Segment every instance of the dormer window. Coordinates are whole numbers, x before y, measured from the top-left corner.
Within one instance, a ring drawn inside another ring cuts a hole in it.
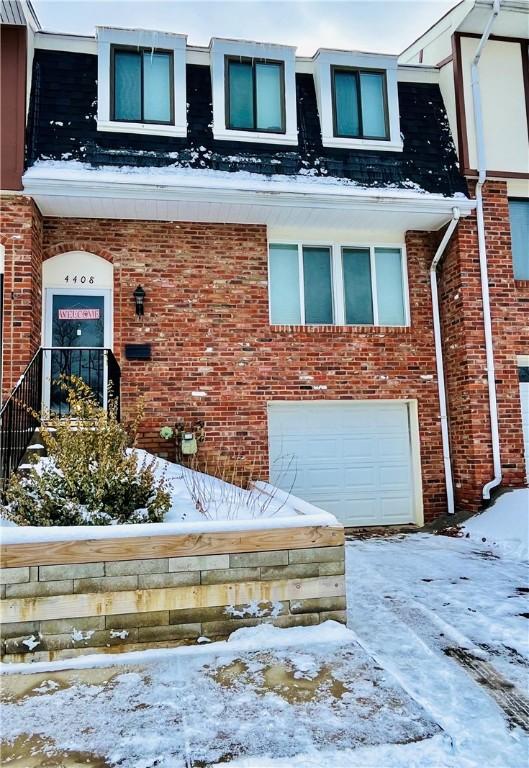
[[[226,129],[285,133],[284,72],[284,62],[249,59],[240,57],[226,57]]]
[[[298,145],[297,128],[295,65],[295,47],[214,38],[211,42],[210,51],[213,99],[213,131],[214,139],[269,144]]]
[[[396,151],[402,151],[397,80],[397,57],[384,55],[339,51],[319,50],[314,58],[314,73],[323,144],[327,147],[359,148]]]
[[[172,52],[148,49],[121,48],[112,46],[112,111],[113,119],[117,121],[130,121],[142,123],[173,124],[173,56]]]
[[[186,78],[186,36],[167,33],[110,28],[97,28],[98,56],[98,104],[97,129],[103,131],[183,137],[187,135]]]
[[[332,66],[332,87],[334,135],[338,137],[389,140],[385,72],[381,71],[354,69]]]

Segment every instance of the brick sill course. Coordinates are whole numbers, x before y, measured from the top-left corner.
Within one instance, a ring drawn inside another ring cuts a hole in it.
[[[292,334],[296,333],[305,334],[351,334],[356,335],[371,334],[386,335],[384,334],[397,335],[407,335],[411,334],[411,326],[381,326],[359,325],[272,325],[270,327],[272,333],[288,333]]]

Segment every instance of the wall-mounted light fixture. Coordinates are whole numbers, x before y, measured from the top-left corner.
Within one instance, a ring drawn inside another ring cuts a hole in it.
[[[136,316],[140,317],[144,315],[144,306],[145,292],[141,285],[138,286],[133,293],[133,296],[135,300],[135,306]]]

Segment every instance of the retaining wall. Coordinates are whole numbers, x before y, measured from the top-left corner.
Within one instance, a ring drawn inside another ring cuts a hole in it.
[[[96,652],[117,652],[195,643],[204,636],[211,640],[224,639],[237,628],[268,622],[280,627],[313,625],[330,618],[345,623],[344,532],[340,525],[298,527],[294,528],[170,535],[14,544],[4,546],[1,572],[2,657],[7,662],[56,659]]]

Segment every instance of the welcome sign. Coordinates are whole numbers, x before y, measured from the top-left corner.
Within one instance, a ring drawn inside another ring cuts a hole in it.
[[[100,308],[94,308],[92,309],[58,309],[58,320],[96,320],[100,319]]]

